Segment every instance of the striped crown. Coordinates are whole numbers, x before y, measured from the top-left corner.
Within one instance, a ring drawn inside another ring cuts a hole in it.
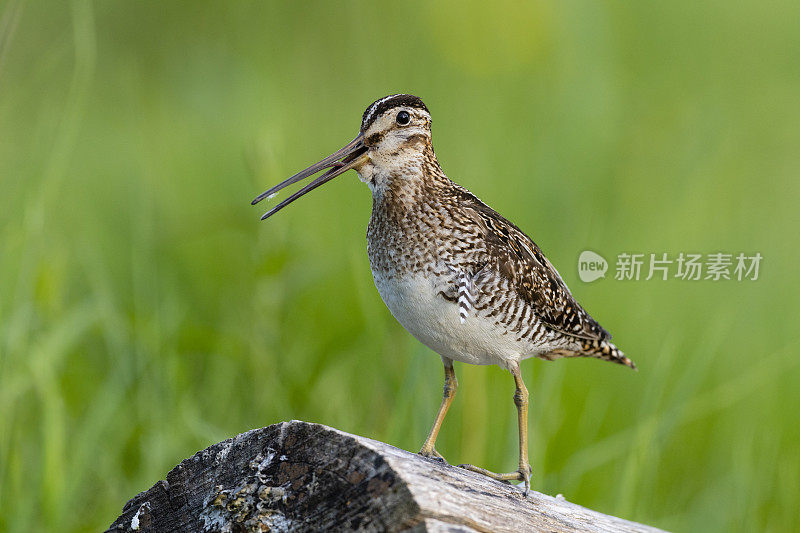
[[[394,94],[382,98],[372,103],[365,111],[362,118],[361,129],[362,132],[366,131],[373,122],[382,114],[389,109],[400,106],[422,109],[426,112],[429,112],[426,106],[420,98],[416,96],[408,94]]]

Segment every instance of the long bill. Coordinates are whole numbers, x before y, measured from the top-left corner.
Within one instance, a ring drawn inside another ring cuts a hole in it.
[[[363,142],[363,134],[359,133],[352,141],[339,150],[269,189],[255,198],[250,204],[254,205],[266,198],[270,198],[283,188],[309,177],[326,168],[330,169],[299,190],[280,202],[262,216],[260,220],[265,220],[280,210],[305,194],[345,172],[363,163],[366,157],[367,150]]]

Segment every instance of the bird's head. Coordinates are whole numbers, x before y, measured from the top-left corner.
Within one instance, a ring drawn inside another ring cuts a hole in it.
[[[431,145],[431,116],[426,106],[419,97],[406,94],[398,94],[385,97],[376,101],[367,108],[362,118],[361,133],[364,137],[363,142],[368,149],[369,161],[357,169],[361,179],[370,184],[383,175],[407,172],[409,168],[421,165],[423,152]]]
[[[425,150],[431,150],[431,118],[428,109],[419,97],[407,94],[395,94],[380,99],[372,103],[364,112],[359,133],[353,140],[336,152],[264,192],[252,201],[253,206],[265,198],[270,198],[283,188],[315,174],[325,169],[329,169],[311,182],[273,207],[262,216],[264,220],[298,198],[350,169],[355,169],[362,180],[374,188],[377,181],[395,174],[412,172],[423,164]]]

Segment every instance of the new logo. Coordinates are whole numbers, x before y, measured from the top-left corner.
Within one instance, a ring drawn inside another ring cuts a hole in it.
[[[600,255],[587,249],[580,254],[578,262],[578,270],[579,278],[584,282],[591,282],[604,277],[608,267],[607,261]]]

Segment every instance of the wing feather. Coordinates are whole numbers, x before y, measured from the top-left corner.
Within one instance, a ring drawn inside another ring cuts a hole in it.
[[[611,339],[610,334],[595,321],[576,301],[558,272],[534,242],[521,230],[459,185],[456,193],[465,213],[483,229],[489,266],[499,275],[507,279],[520,297],[532,306],[537,316],[551,329],[576,338],[601,341]]]

